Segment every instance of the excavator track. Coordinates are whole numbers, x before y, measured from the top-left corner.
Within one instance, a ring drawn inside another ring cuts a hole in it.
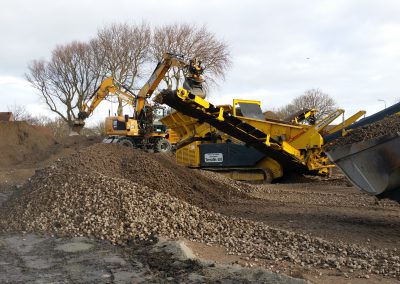
[[[239,140],[263,153],[267,156],[275,160],[281,164],[284,170],[286,169],[295,170],[299,172],[308,172],[307,167],[283,151],[274,148],[265,144],[267,138],[267,134],[225,111],[222,114],[223,120],[218,118],[220,115],[220,109],[210,104],[210,108],[206,109],[192,102],[183,100],[177,96],[176,91],[168,90],[163,90],[156,98],[157,102],[165,104],[186,115],[199,120],[199,122],[206,123],[223,132]],[[273,142],[272,139],[269,141]]]

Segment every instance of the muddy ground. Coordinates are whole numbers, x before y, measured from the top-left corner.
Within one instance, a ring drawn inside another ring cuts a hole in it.
[[[283,260],[275,261],[267,261],[253,258],[245,254],[233,254],[221,246],[201,243],[185,239],[181,241],[193,251],[195,259],[177,260],[182,250],[165,252],[154,249],[158,240],[153,243],[130,243],[118,246],[112,245],[108,242],[85,238],[59,238],[48,235],[41,235],[3,232],[0,237],[0,266],[1,282],[17,282],[24,283],[40,280],[42,284],[54,281],[64,282],[128,283],[137,280],[144,282],[168,281],[173,282],[214,282],[218,280],[223,283],[251,281],[255,282],[296,283],[293,279],[278,275],[287,275],[317,283],[396,283],[397,279],[366,272],[355,268],[351,272],[328,268],[324,269],[297,265]],[[359,246],[366,250],[396,251],[400,240],[400,205],[390,201],[379,201],[362,193],[350,186],[341,173],[337,171],[335,176],[330,180],[311,177],[296,177],[270,185],[249,186],[243,185],[242,191],[255,198],[237,196],[228,202],[205,205],[203,200],[199,204],[223,215],[237,217],[261,222],[273,227],[309,235],[333,242]],[[95,142],[95,140],[86,139],[56,143],[53,147],[58,149],[42,160],[36,161],[28,160],[8,167],[4,165],[0,170],[0,203],[8,199],[11,193],[20,188],[38,170]],[[214,176],[210,174],[208,187],[212,187]],[[251,267],[251,270],[241,270],[237,267]],[[167,164],[172,160],[167,159],[163,162]],[[219,267],[227,264],[236,266]],[[176,247],[178,243],[173,242],[172,247]],[[259,268],[268,270],[253,270]]]
[[[289,277],[260,268],[256,269],[245,268],[239,265],[225,265],[212,262],[199,260],[183,242],[173,242],[165,240],[161,240],[131,244],[122,247],[112,245],[108,242],[81,237],[71,238],[61,238],[29,234],[25,235],[0,235],[0,242],[0,283],[7,283],[206,283],[242,283],[251,282],[296,284],[307,283],[303,280]]]

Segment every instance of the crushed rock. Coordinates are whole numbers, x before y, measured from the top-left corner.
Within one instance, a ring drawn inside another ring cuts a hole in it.
[[[339,138],[335,140],[326,147],[326,150],[329,151],[333,150],[339,146],[342,146],[363,141],[366,141],[374,138],[383,136],[388,135],[392,135],[396,133],[400,133],[400,115],[394,114],[395,115],[388,116],[383,119],[349,131],[347,135]]]
[[[322,239],[270,227],[261,222],[226,216],[200,207],[211,197],[216,202],[226,202],[231,198],[245,195],[224,182],[207,180],[207,174],[195,172],[171,163],[170,158],[137,151],[129,151],[121,146],[100,144],[89,147],[78,155],[73,155],[57,162],[49,167],[37,172],[24,187],[7,201],[1,209],[0,228],[7,231],[39,232],[54,234],[58,236],[88,236],[111,241],[112,243],[121,244],[133,239],[146,240],[158,236],[170,239],[178,239],[183,238],[208,244],[222,245],[232,254],[245,254],[252,258],[273,262],[287,261],[301,266],[338,269],[342,271],[357,270],[400,278],[400,253],[393,250],[369,250],[357,246],[329,242]]]

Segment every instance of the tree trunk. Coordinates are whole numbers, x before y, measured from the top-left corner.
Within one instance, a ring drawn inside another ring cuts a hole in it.
[[[119,116],[123,116],[123,103],[121,99],[119,97],[118,99],[118,104],[117,115]]]

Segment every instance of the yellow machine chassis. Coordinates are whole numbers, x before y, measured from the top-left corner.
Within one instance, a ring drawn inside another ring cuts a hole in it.
[[[344,110],[338,109],[314,125],[298,124],[292,122],[265,120],[239,116],[236,110],[236,105],[242,102],[250,104],[262,105],[259,101],[234,99],[232,105],[214,106],[202,98],[193,95],[181,88],[176,91],[176,96],[179,100],[178,107],[185,109],[184,113],[176,111],[161,120],[169,128],[175,131],[180,138],[176,153],[177,163],[192,167],[200,167],[200,153],[199,146],[204,143],[224,143],[228,141],[240,144],[247,141],[242,137],[249,137],[252,141],[256,139],[266,147],[284,156],[293,163],[313,174],[327,175],[332,165],[322,150],[323,140],[321,133],[327,126],[344,113]],[[284,176],[284,164],[273,158],[267,156],[254,166],[241,169],[217,168],[213,169],[224,173],[236,179],[259,180],[261,176],[257,169],[267,170],[274,179]],[[230,126],[236,134],[232,137],[226,134],[216,121],[227,123],[237,123]],[[202,117],[201,113],[215,122],[211,124],[199,121],[196,117]],[[347,125],[359,117],[358,113],[342,125]],[[244,129],[254,129],[248,132]],[[193,109],[193,111],[186,110],[186,105],[188,109]]]

